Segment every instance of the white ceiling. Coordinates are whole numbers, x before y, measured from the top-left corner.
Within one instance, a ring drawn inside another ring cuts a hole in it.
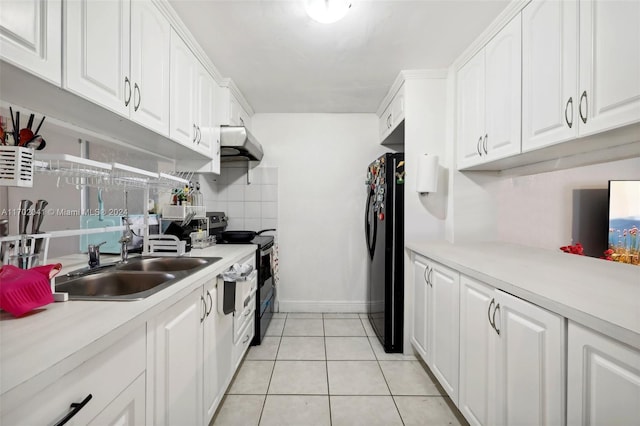
[[[333,24],[319,24],[306,15],[303,0],[168,0],[223,76],[232,78],[256,112],[375,112],[399,71],[413,69],[436,69],[448,67],[508,4],[509,0],[352,0],[352,7],[343,20]]]

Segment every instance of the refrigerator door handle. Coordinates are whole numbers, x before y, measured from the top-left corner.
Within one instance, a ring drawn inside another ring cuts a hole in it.
[[[373,227],[373,238],[371,238],[371,223],[369,219],[370,218],[371,200],[374,194],[371,188],[368,193],[367,202],[365,212],[365,229],[367,248],[371,259],[373,259],[373,254],[375,246],[375,242],[377,230],[377,221],[374,220]]]

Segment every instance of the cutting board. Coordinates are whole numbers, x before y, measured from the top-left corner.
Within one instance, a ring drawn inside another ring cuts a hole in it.
[[[119,254],[121,249],[120,243],[118,242],[122,235],[122,231],[114,231],[80,236],[80,252],[87,253],[89,244],[98,244],[106,240],[106,244],[100,246],[100,253],[111,254]],[[114,226],[122,226],[122,216],[103,216],[104,221],[100,221],[98,216],[94,215],[90,216],[80,216],[80,225],[81,229],[91,229]]]

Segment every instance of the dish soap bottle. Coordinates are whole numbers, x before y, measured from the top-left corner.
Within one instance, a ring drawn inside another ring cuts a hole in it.
[[[192,204],[195,206],[203,206],[204,204],[203,196],[201,191],[200,190],[200,186],[199,182],[195,182],[195,190],[192,195]]]

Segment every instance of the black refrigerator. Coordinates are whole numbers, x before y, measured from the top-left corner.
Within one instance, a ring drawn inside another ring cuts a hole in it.
[[[365,214],[365,229],[369,268],[368,275],[368,318],[370,323],[386,352],[403,352],[404,272],[403,264],[404,230],[404,153],[389,153],[382,156],[368,166],[366,182],[367,200]]]

